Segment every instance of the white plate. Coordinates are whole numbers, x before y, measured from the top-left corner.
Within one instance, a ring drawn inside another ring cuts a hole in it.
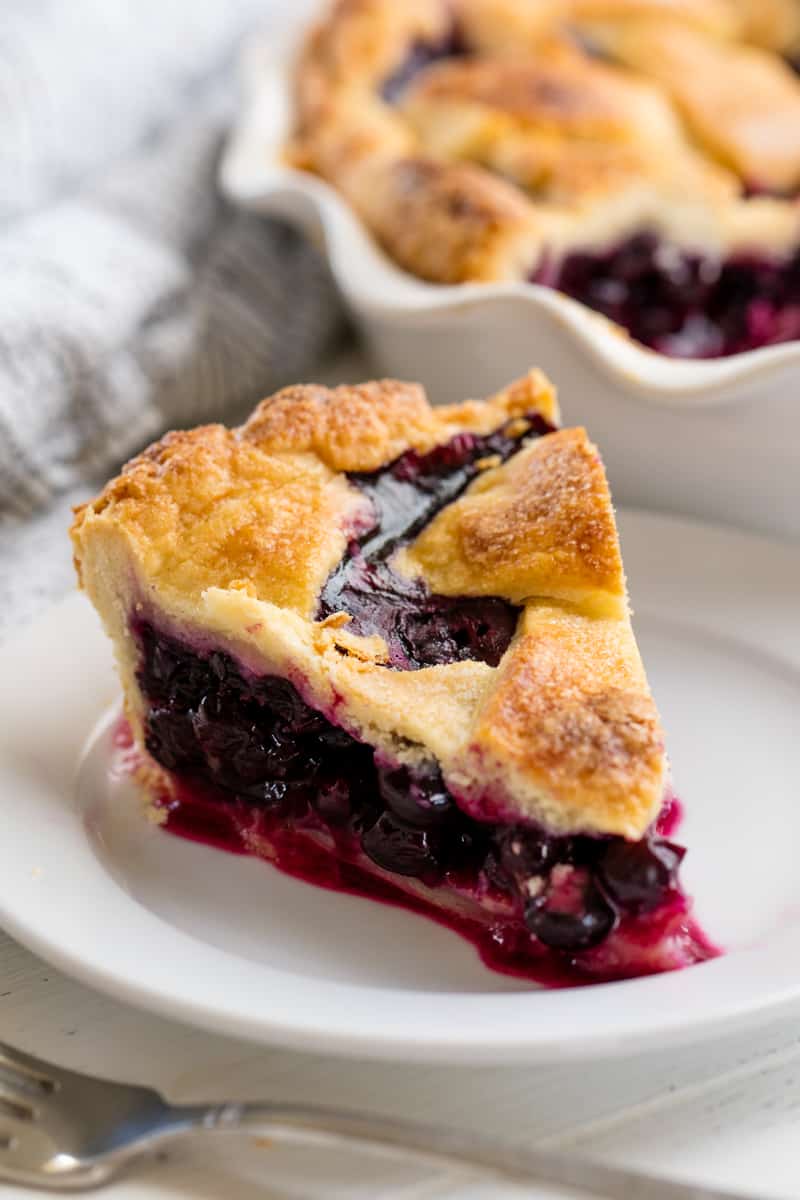
[[[86,601],[73,597],[0,653],[0,781],[4,827],[0,845],[0,920],[12,934],[61,968],[120,998],[206,1027],[294,1047],[405,1060],[537,1061],[596,1056],[697,1038],[758,1020],[780,1003],[800,999],[800,807],[797,790],[797,747],[800,742],[800,555],[790,546],[675,519],[635,513],[621,517],[624,551],[634,598],[639,639],[667,726],[675,778],[689,813],[682,833],[691,848],[684,873],[707,931],[729,949],[725,957],[682,972],[628,982],[549,992],[488,972],[465,941],[424,918],[291,880],[263,863],[182,841],[146,823],[131,784],[109,778],[108,728],[118,698],[108,645]]]

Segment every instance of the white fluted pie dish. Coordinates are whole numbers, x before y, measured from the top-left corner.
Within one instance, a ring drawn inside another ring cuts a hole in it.
[[[282,217],[303,229],[322,248],[349,309],[370,350],[379,372],[420,380],[438,402],[487,393],[535,362],[558,383],[565,424],[586,423],[601,446],[617,501],[708,517],[747,528],[800,539],[800,340],[719,359],[701,361],[673,360],[641,347],[610,321],[552,289],[529,283],[434,285],[403,272],[382,252],[338,192],[320,179],[282,165],[281,151],[289,125],[288,52],[264,39],[251,42],[244,57],[242,107],[220,168],[221,187],[231,199],[249,209]]]

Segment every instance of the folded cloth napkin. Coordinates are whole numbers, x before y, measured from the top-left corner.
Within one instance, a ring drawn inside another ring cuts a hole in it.
[[[236,417],[267,391],[308,371],[340,327],[340,309],[325,267],[314,250],[286,226],[233,210],[215,191],[215,173],[221,138],[235,106],[234,54],[243,35],[253,27],[287,20],[285,4],[260,0],[88,0],[68,5],[49,0],[5,0],[0,13],[0,473],[0,515],[25,514],[48,503],[55,494],[107,473],[166,427]],[[305,4],[292,4],[292,20]]]

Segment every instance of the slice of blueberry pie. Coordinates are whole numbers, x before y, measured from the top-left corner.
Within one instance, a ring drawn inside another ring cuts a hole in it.
[[[305,42],[295,71],[295,129],[287,155],[295,165],[321,175],[337,187],[390,254],[408,271],[436,283],[526,280],[557,288],[613,319],[642,343],[670,355],[712,357],[800,337],[800,0],[428,0],[335,0]]]
[[[714,953],[695,926],[677,875],[684,850],[670,839],[677,811],[668,791],[663,736],[632,631],[615,523],[602,463],[583,429],[559,429],[555,393],[536,371],[486,401],[432,409],[418,385],[388,380],[350,387],[292,386],[263,401],[240,429],[212,425],[168,435],[129,463],[95,500],[78,509],[72,533],[79,576],[114,642],[130,727],[156,814],[168,830],[269,859],[279,868],[315,882],[404,904],[440,919],[475,941],[487,963],[548,982],[618,978],[683,966]]]

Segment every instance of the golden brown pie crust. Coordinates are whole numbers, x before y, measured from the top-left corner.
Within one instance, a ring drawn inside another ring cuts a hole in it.
[[[602,249],[645,227],[690,250],[716,255],[756,249],[783,254],[800,241],[800,203],[777,196],[766,203],[742,189],[782,192],[800,187],[800,80],[779,57],[800,47],[800,7],[795,0],[769,0],[770,20],[752,0],[480,0],[335,0],[305,42],[295,68],[295,132],[287,151],[290,162],[325,178],[338,188],[391,255],[410,272],[438,283],[528,278],[546,257],[577,247]],[[454,23],[470,46],[468,57],[445,58],[419,73],[392,104],[385,101],[380,90],[417,46],[445,43]]]

